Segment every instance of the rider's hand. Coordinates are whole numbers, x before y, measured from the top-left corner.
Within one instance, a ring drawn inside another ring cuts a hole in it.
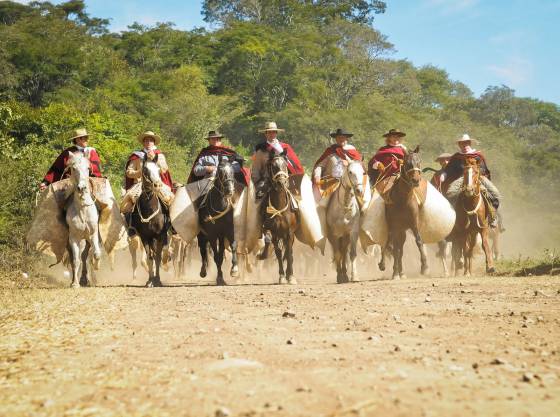
[[[319,186],[321,181],[321,178],[319,177],[314,177],[313,179],[313,183],[317,186]]]
[[[206,172],[208,173],[212,173],[216,171],[216,167],[214,166],[206,166]]]
[[[377,161],[376,161],[372,164],[372,168],[376,170],[383,171],[384,171],[385,167],[384,166],[381,162]]]
[[[42,182],[41,184],[40,182],[39,189],[40,191],[44,191],[48,186],[46,183]]]
[[[155,152],[153,150],[149,150],[147,153],[147,157],[149,160],[153,160],[155,157]]]
[[[346,168],[349,164],[348,160],[342,160],[342,163]]]

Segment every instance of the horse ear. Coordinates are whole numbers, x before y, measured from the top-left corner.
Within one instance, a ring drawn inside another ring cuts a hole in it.
[[[413,153],[419,153],[420,147],[420,145],[417,145],[415,149],[414,148]]]
[[[68,153],[69,159],[73,159],[74,157],[74,153],[70,151],[68,151]]]

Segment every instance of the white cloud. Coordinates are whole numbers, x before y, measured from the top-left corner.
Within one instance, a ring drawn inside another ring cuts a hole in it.
[[[533,64],[529,61],[520,57],[511,57],[504,65],[490,65],[485,67],[501,80],[500,81],[509,86],[516,88],[531,80],[533,73]]]

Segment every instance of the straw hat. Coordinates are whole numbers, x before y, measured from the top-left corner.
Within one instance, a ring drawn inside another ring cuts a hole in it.
[[[274,122],[266,122],[265,125],[264,129],[260,130],[259,129],[259,133],[264,133],[268,131],[284,132],[286,130],[278,128],[276,123]]]
[[[402,132],[398,129],[390,129],[388,132],[383,135],[383,137],[396,136],[402,137],[406,136],[406,133]]]
[[[469,135],[465,133],[460,138],[456,139],[456,141],[457,143],[469,141],[473,143],[474,144],[478,144],[479,142],[478,140],[470,137]]]
[[[344,129],[343,128],[339,128],[335,131],[330,133],[330,136],[334,138],[338,136],[352,137],[353,135],[353,133],[348,132]]]
[[[212,130],[210,131],[209,131],[207,136],[206,139],[217,138],[222,138],[225,136],[218,131]]]
[[[153,131],[146,131],[144,132],[138,136],[138,140],[142,145],[145,138],[149,137],[153,138],[156,145],[160,145],[159,144],[161,140],[160,136],[156,135]]]
[[[73,141],[75,139],[83,137],[89,137],[89,134],[88,134],[86,129],[84,128],[80,128],[73,130],[73,136],[69,139]]]
[[[445,159],[450,159],[452,156],[452,154],[448,153],[442,153],[433,161],[438,162],[440,161],[438,160]]]

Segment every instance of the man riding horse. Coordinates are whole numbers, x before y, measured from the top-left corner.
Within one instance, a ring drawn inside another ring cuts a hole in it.
[[[470,138],[469,134],[465,134],[456,141],[460,151],[452,155],[448,163],[444,169],[440,177],[442,182],[441,191],[448,199],[453,200],[457,194],[457,184],[461,181],[466,163],[467,158],[474,158],[479,165],[482,183],[486,191],[489,202],[488,206],[489,212],[490,226],[494,228],[498,225],[498,221],[500,221],[500,230],[504,231],[500,216],[496,213],[500,205],[501,197],[500,192],[491,181],[491,174],[487,164],[486,159],[482,153],[472,147],[473,143],[477,143],[476,139]]]
[[[234,171],[236,180],[241,184],[248,186],[250,179],[250,171],[243,167],[244,159],[233,149],[226,146],[222,143],[224,135],[214,130],[210,130],[206,138],[210,145],[202,149],[196,158],[187,181],[188,184],[204,178],[214,177],[221,158],[227,158],[231,164]]]
[[[67,165],[70,158],[70,153],[81,153],[89,159],[90,163],[90,177],[102,177],[100,158],[95,148],[88,146],[89,136],[85,128],[81,128],[74,130],[74,135],[70,139],[73,143],[73,145],[67,148],[57,157],[40,184],[39,187],[41,191],[45,190],[50,184],[70,177],[70,173],[67,169]]]
[[[256,188],[257,192],[257,198],[262,198],[268,189],[268,173],[266,168],[271,152],[277,155],[284,153],[286,157],[288,170],[290,175],[304,174],[304,170],[299,159],[293,149],[288,143],[280,142],[277,137],[279,132],[284,132],[284,129],[279,129],[275,122],[267,122],[263,130],[258,131],[264,134],[266,140],[256,145],[251,172],[251,177]]]
[[[316,189],[327,192],[331,189],[339,182],[344,172],[344,168],[349,165],[349,161],[362,161],[362,156],[358,150],[352,145],[348,143],[353,134],[339,127],[335,132],[331,132],[330,136],[336,140],[336,143],[328,147],[319,158],[316,162],[313,169],[313,182]]]
[[[371,183],[378,191],[384,199],[388,198],[389,192],[398,174],[399,174],[407,152],[405,145],[401,143],[402,139],[407,134],[397,129],[391,129],[383,135],[387,144],[381,147],[374,156],[370,160],[368,164],[368,173]]]
[[[439,191],[442,192],[442,177],[445,178],[444,171],[449,161],[452,156],[450,153],[442,153],[433,161],[439,163],[441,168],[439,170],[435,171],[430,181],[433,186]]]
[[[144,147],[140,150],[134,151],[129,157],[126,164],[125,179],[125,188],[126,192],[123,198],[123,202],[121,205],[121,210],[124,214],[128,225],[130,224],[131,210],[139,196],[141,191],[142,171],[144,161],[155,161],[160,170],[160,176],[163,184],[169,188],[162,192],[169,196],[172,196],[173,185],[170,173],[165,156],[158,147],[161,140],[160,136],[151,131],[147,131],[138,136],[138,140]],[[135,229],[129,228],[128,232],[130,237],[136,235]]]

